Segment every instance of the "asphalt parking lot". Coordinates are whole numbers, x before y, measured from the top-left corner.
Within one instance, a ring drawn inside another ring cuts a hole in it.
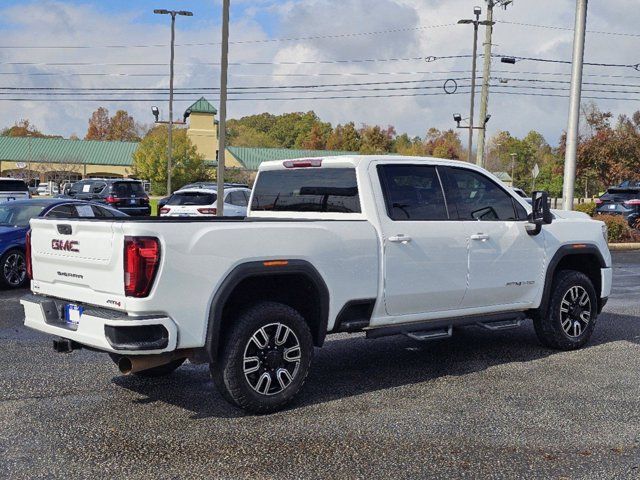
[[[50,338],[24,329],[18,292],[0,291],[0,478],[341,478],[640,478],[640,252],[614,254],[614,291],[588,348],[563,354],[540,347],[530,324],[516,330],[494,333],[475,328],[462,329],[450,340],[419,344],[402,336],[369,341],[357,336],[333,337],[322,350],[317,350],[314,367],[301,397],[289,410],[268,416],[248,416],[224,403],[213,386],[206,366],[187,365],[166,379],[152,380],[121,376],[105,355],[84,351],[63,355],[52,352]]]

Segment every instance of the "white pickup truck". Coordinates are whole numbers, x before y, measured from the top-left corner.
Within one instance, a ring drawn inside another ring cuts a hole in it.
[[[450,337],[453,326],[478,325],[494,330],[519,326],[524,319],[532,319],[542,345],[563,350],[580,348],[590,339],[598,316],[610,293],[612,272],[605,225],[581,213],[550,211],[544,192],[533,194],[533,207],[483,169],[467,163],[426,158],[379,156],[349,156],[270,162],[261,166],[252,194],[248,218],[135,218],[52,220],[32,219],[30,241],[31,293],[22,299],[26,326],[58,337],[53,346],[64,353],[82,347],[108,352],[122,372],[154,377],[172,372],[187,359],[195,363],[209,363],[213,378],[226,399],[247,410],[264,413],[281,408],[299,392],[307,376],[315,347],[322,347],[327,333],[364,332],[369,339],[402,333],[418,341]]]

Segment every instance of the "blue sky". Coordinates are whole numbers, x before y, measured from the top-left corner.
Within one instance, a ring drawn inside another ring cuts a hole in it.
[[[440,87],[448,77],[469,77],[469,58],[442,59],[427,65],[425,56],[469,55],[472,30],[455,24],[459,18],[469,17],[475,3],[484,6],[484,0],[232,0],[231,47],[229,87],[280,87],[373,82],[416,81],[412,91],[396,85],[388,98],[348,99],[261,100],[275,94],[238,97],[228,105],[231,118],[262,112],[316,111],[326,121],[395,125],[398,131],[422,136],[429,127],[452,128],[451,113],[468,111],[468,94],[444,96]],[[176,60],[176,88],[218,87],[220,74],[215,64],[219,59],[221,0],[128,0],[93,1],[87,0],[5,0],[0,3],[0,87],[61,88],[165,88],[168,84],[168,17],[152,14],[154,8],[192,10],[195,17],[178,19],[177,43]],[[537,97],[502,94],[511,87],[517,92],[516,78],[568,81],[569,66],[526,62],[509,67],[494,60],[495,93],[491,96],[489,134],[505,129],[520,137],[533,129],[542,132],[551,144],[556,144],[566,124],[568,102],[564,89],[568,84],[542,83],[529,93],[558,93],[560,97]],[[541,25],[572,28],[575,1],[518,0],[506,11],[496,11],[497,23],[494,40],[495,50],[506,54],[556,59],[571,59],[572,31],[535,27]],[[150,102],[128,94],[126,102],[104,101],[47,102],[46,98],[7,102],[8,93],[0,95],[0,128],[26,117],[47,133],[84,135],[90,113],[102,104],[112,111],[123,107],[139,121],[148,124]],[[590,30],[636,33],[640,17],[637,0],[613,0],[590,3],[589,24]],[[585,58],[592,61],[632,64],[640,62],[640,37],[589,33]],[[590,89],[606,89],[614,80],[604,74],[622,78],[617,82],[640,86],[640,73],[630,68],[587,67],[585,80],[601,84]],[[618,113],[631,113],[640,106],[636,100],[597,100],[600,107]],[[200,95],[177,95],[175,111],[180,112]],[[330,35],[335,38],[277,41],[269,40]],[[375,58],[373,62],[321,63]],[[396,96],[418,92],[438,94],[431,96]],[[167,111],[164,97],[155,100],[163,111]],[[353,95],[362,94],[362,85],[353,87]],[[216,105],[216,93],[205,94]],[[76,45],[84,49],[51,48]],[[51,63],[77,63],[86,65],[50,65]],[[104,45],[123,45],[127,48],[108,48]],[[396,57],[413,60],[387,61]],[[34,50],[14,47],[37,46]]]

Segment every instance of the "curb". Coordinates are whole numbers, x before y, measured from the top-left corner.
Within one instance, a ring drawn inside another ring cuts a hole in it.
[[[640,243],[609,243],[609,249],[612,251],[625,251],[640,250]]]

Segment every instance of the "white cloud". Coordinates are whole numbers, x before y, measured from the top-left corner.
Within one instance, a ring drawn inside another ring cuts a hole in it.
[[[470,53],[471,27],[458,25],[436,28],[417,28],[453,23],[472,14],[473,5],[486,2],[462,0],[380,0],[376,2],[361,0],[292,0],[285,2],[263,0],[244,3],[245,17],[231,26],[232,40],[269,38],[257,19],[269,15],[274,19],[269,32],[276,37],[300,37],[378,31],[405,27],[407,31],[377,35],[362,35],[346,38],[284,42],[238,44],[231,47],[231,62],[263,61],[270,62],[456,55]],[[4,35],[5,44],[70,44],[85,45],[108,44],[152,44],[168,42],[168,25],[142,23],[136,10],[106,17],[97,6],[73,4],[73,8],[62,1],[45,1],[0,10],[4,22],[12,27],[9,35]],[[421,135],[430,127],[452,128],[451,113],[468,111],[468,95],[376,99],[230,102],[229,115],[234,117],[267,111],[278,112],[314,110],[324,119],[335,122],[394,124],[398,130]],[[470,70],[469,58],[421,62],[384,62],[320,65],[231,66],[230,86],[339,83],[432,78],[447,78],[447,74],[378,75],[374,72],[400,72]],[[490,101],[490,133],[504,128],[519,136],[533,129],[541,131],[550,143],[556,143],[566,125],[568,99],[492,94]],[[497,23],[494,39],[495,53],[570,60],[573,32]],[[0,113],[0,125],[8,125],[25,116],[49,133],[84,135],[87,119],[98,104],[30,102],[26,103],[4,103]],[[0,50],[0,61],[74,61],[102,63],[131,62],[167,62],[168,48],[137,49],[41,50]],[[167,77],[0,76],[3,86],[152,87],[168,85]],[[513,22],[573,26],[574,2],[516,0],[512,8],[496,11],[496,19]],[[219,46],[177,48],[176,87],[219,86],[218,68],[183,64],[218,61]],[[636,0],[614,0],[590,3],[589,29],[634,32],[640,16]],[[640,60],[636,53],[638,38],[589,34],[587,40],[586,61],[634,64]],[[494,60],[495,77],[543,78],[568,81],[569,77],[527,74],[519,72],[570,72],[569,66],[529,62],[506,65]],[[165,75],[167,67],[63,67],[2,65],[2,71],[61,72],[152,72]],[[640,74],[632,69],[586,67],[585,83],[636,83]],[[196,22],[197,29],[185,29],[182,25],[192,19],[178,20],[177,43],[219,42],[219,26]],[[105,104],[112,110],[125,107],[140,121],[149,121],[149,103]],[[640,109],[640,103],[618,101],[599,101],[601,107],[619,113]],[[271,74],[362,74],[366,75],[304,77],[270,76]],[[618,81],[589,75],[611,74],[635,77]],[[195,98],[179,98],[174,111],[179,112]],[[585,85],[585,89],[616,89],[612,87]],[[537,89],[542,92],[566,95],[565,91]],[[568,84],[544,84],[553,88],[568,88]],[[611,96],[596,92],[585,92],[586,96]],[[166,111],[166,101],[158,104]]]

